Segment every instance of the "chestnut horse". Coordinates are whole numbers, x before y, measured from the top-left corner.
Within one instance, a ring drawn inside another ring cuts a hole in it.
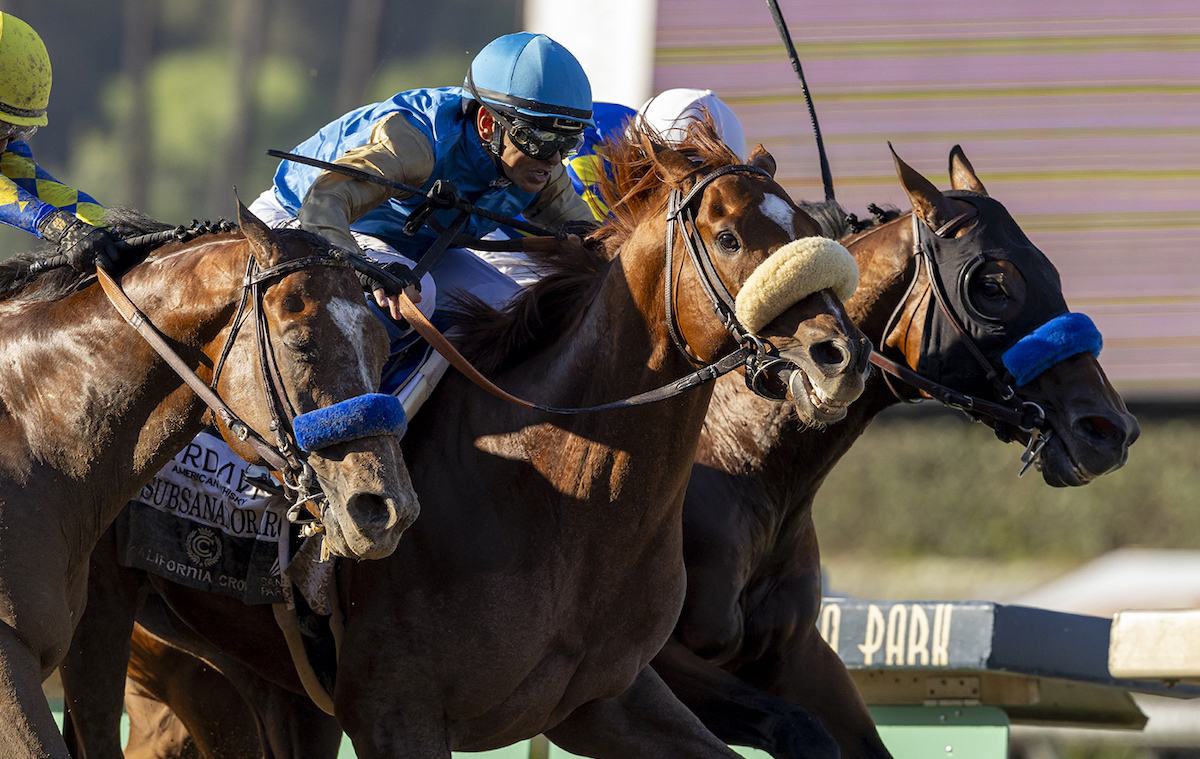
[[[490,750],[543,733],[571,752],[604,757],[644,753],[696,757],[734,757],[671,694],[647,664],[667,640],[680,610],[685,581],[681,536],[681,503],[711,391],[711,383],[648,405],[566,416],[506,404],[451,373],[433,395],[404,438],[405,456],[425,509],[393,556],[375,562],[336,562],[342,622],[334,712],[360,757],[449,755],[450,750]],[[605,184],[616,218],[592,236],[600,249],[558,249],[538,261],[554,273],[521,294],[503,314],[469,304],[462,324],[462,349],[504,389],[560,407],[590,406],[673,384],[736,348],[742,327],[712,301],[718,288],[753,301],[765,293],[751,286],[819,229],[772,179],[774,160],[760,148],[743,167],[709,128],[698,128],[679,151],[663,148],[644,134],[612,147],[613,176]],[[788,280],[809,285],[781,301],[746,344],[764,341],[778,350],[777,376],[765,379],[808,424],[837,421],[862,388],[870,347],[821,278],[831,260],[813,260]],[[271,611],[153,579],[157,589],[188,626],[271,682],[303,692],[287,647]],[[88,661],[97,670],[73,690],[90,698],[122,683],[126,661]],[[811,739],[821,756],[837,750],[815,720]],[[82,701],[69,695],[79,728],[92,729]],[[688,215],[690,229],[674,229]]]
[[[816,629],[821,597],[820,559],[811,513],[814,498],[826,475],[877,414],[903,398],[920,398],[921,390],[877,371],[843,423],[825,430],[808,429],[780,406],[747,394],[731,382],[717,383],[684,504],[684,550],[689,580],[684,608],[670,642],[653,662],[654,669],[711,730],[728,742],[756,746],[778,757],[798,757],[797,738],[810,713],[816,713],[837,741],[844,759],[889,756],[845,667]],[[1003,375],[1002,357],[1026,332],[1067,311],[1057,273],[997,201],[990,199],[960,147],[950,153],[951,192],[944,194],[896,157],[899,178],[915,210],[842,239],[860,264],[860,286],[846,308],[883,355],[935,382],[984,401],[1003,403],[987,373],[989,365]],[[1123,465],[1139,428],[1091,352],[1078,352],[1062,358],[1014,390],[1013,409],[1034,403],[1043,410],[1048,440],[1035,460],[1045,481],[1052,486],[1080,486]],[[937,321],[946,318],[937,292],[956,292],[941,285],[950,280],[964,283],[957,300],[945,304],[966,327],[940,340],[930,339]],[[982,415],[1001,438],[1027,442],[1031,431]],[[811,212],[840,224],[827,232],[845,231],[845,213],[833,203]],[[964,347],[971,338],[986,361],[976,361]],[[929,260],[937,258],[939,286],[931,285]],[[926,257],[919,262],[912,231],[918,230]],[[964,248],[955,260],[944,254],[954,243]],[[973,333],[971,322],[987,327]]]
[[[68,757],[67,749],[40,686],[63,658],[85,604],[89,557],[100,536],[132,496],[205,424],[205,406],[176,371],[126,322],[98,284],[66,268],[35,276],[30,255],[0,265],[0,315],[5,327],[0,339],[0,753],[7,757]],[[271,425],[281,402],[302,414],[374,391],[387,350],[384,332],[370,314],[350,263],[316,236],[302,233],[275,233],[240,206],[241,233],[214,234],[164,246],[123,278],[125,289],[187,368],[213,387],[225,407],[221,425],[232,424],[242,435],[229,440],[246,458],[259,458],[246,441],[277,436]],[[401,461],[398,439],[391,434],[341,442],[308,456],[307,463],[328,495],[327,521],[362,534],[364,548],[375,554],[390,552],[413,517],[412,504],[399,504]],[[254,308],[259,334],[237,324],[246,292],[261,292],[261,307]],[[274,356],[275,383],[260,376],[255,347]]]

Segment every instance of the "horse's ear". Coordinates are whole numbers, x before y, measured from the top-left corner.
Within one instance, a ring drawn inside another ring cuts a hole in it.
[[[279,236],[268,226],[257,217],[242,203],[235,190],[238,208],[238,218],[241,231],[250,243],[252,252],[258,262],[260,268],[267,269],[279,262],[282,252]]]
[[[987,196],[986,188],[978,178],[960,145],[955,145],[950,152],[949,161],[949,175],[952,188],[958,190],[967,190]]]
[[[748,165],[761,169],[767,172],[770,176],[774,177],[777,169],[777,165],[775,160],[762,144],[758,142],[750,155],[748,161]]]
[[[652,140],[650,144],[653,150],[658,164],[663,170],[665,174],[665,179],[672,183],[681,181],[695,170],[696,166],[685,156],[679,152]]]
[[[900,159],[889,141],[888,146],[892,153],[898,175],[915,213],[931,228],[936,229],[952,219],[956,214],[951,202],[930,182]]]

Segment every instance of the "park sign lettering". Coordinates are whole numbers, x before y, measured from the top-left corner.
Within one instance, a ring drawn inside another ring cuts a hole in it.
[[[822,636],[849,669],[921,667],[956,669],[984,668],[991,652],[994,605],[983,603],[913,602],[886,602],[825,598],[819,618],[819,629]]]

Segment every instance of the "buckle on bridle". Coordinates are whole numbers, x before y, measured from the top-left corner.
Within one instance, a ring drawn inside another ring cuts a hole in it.
[[[1022,404],[1022,409],[1024,413],[1021,429],[1030,434],[1026,447],[1020,458],[1023,464],[1017,476],[1022,477],[1036,462],[1046,444],[1053,435],[1053,429],[1047,429],[1045,412],[1040,405],[1031,401],[1027,401]]]

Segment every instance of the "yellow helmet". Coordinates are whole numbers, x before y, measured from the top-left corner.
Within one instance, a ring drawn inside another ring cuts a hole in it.
[[[47,122],[47,110],[52,79],[50,59],[44,44],[38,34],[26,23],[8,13],[0,13],[0,121],[23,126],[45,126]]]

